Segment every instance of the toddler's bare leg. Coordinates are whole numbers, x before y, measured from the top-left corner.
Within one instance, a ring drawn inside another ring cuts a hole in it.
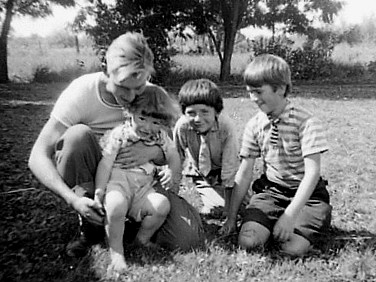
[[[127,213],[128,209],[128,204],[124,196],[121,192],[117,191],[111,191],[106,194],[106,224],[105,228],[109,247],[110,251],[111,263],[109,267],[113,270],[117,272],[121,272],[125,270],[127,266],[125,261],[124,254],[123,242],[124,226],[125,217]]]
[[[153,246],[154,244],[150,242],[150,239],[163,223],[165,220],[170,210],[170,204],[168,200],[164,195],[157,193],[152,193],[147,196],[145,211],[146,215],[142,221],[141,226],[138,233],[136,238],[139,243],[146,246]]]

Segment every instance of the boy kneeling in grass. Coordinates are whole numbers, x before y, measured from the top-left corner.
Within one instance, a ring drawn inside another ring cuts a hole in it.
[[[179,102],[182,109],[183,115],[177,122],[174,129],[174,140],[182,161],[187,163],[185,174],[193,178],[203,201],[202,213],[210,213],[214,207],[223,207],[226,214],[228,207],[232,191],[235,175],[239,164],[238,155],[238,140],[229,118],[222,114],[223,105],[223,101],[220,90],[215,83],[207,79],[198,79],[186,82],[181,88],[179,92]]]
[[[282,58],[272,55],[266,54],[256,57],[247,67],[244,74],[245,82],[251,98],[258,106],[261,111],[248,121],[244,132],[240,153],[241,163],[237,173],[227,220],[221,230],[222,233],[228,234],[236,229],[236,218],[239,207],[253,179],[253,171],[256,158],[261,157],[264,164],[264,172],[260,179],[255,180],[252,187],[254,193],[246,209],[238,239],[239,246],[248,249],[264,245],[272,235],[281,245],[281,251],[291,255],[303,255],[309,250],[316,237],[330,225],[331,209],[326,183],[320,176],[320,154],[328,150],[325,133],[321,122],[306,110],[285,98],[291,89],[291,75],[289,66]]]

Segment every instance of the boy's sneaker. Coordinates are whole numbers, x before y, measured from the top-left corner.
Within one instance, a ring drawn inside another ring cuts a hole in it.
[[[79,215],[80,230],[78,238],[73,240],[74,241],[69,242],[66,248],[67,255],[73,257],[81,257],[85,256],[88,252],[91,246],[99,243],[103,241],[105,232],[103,226],[96,226],[91,224],[86,221],[83,221]]]
[[[85,256],[88,252],[90,248],[93,244],[87,240],[85,235],[83,234],[81,234],[78,239],[69,242],[66,248],[66,252],[68,256],[73,257],[81,257]]]

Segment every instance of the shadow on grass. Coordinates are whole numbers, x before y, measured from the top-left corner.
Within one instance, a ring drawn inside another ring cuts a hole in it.
[[[333,226],[329,229],[328,233],[317,240],[314,245],[315,249],[319,250],[323,255],[329,255],[334,256],[338,254],[342,250],[350,246],[356,249],[361,252],[367,249],[376,250],[376,235],[372,233],[367,230],[356,230],[350,231],[344,230]]]
[[[309,257],[332,258],[339,255],[341,251],[349,248],[354,249],[359,252],[363,252],[368,249],[372,250],[376,250],[376,235],[366,230],[354,230],[350,231],[341,229],[332,225],[326,233],[317,238],[312,247],[312,250],[306,255]],[[202,217],[207,236],[207,245],[215,244],[220,246],[220,247],[229,251],[233,251],[239,248],[237,242],[238,233],[237,232],[227,235],[220,235],[219,231],[224,222],[224,220],[215,216],[207,215],[203,215]],[[271,239],[264,248],[255,250],[252,251],[264,252],[272,256],[280,257],[278,243]],[[239,227],[240,222],[238,222]]]

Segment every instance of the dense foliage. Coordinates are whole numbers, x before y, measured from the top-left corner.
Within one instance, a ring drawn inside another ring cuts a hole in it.
[[[111,40],[128,30],[142,30],[149,39],[150,44],[156,56],[157,81],[162,82],[168,73],[170,60],[167,48],[167,33],[177,28],[182,31],[187,25],[194,29],[197,34],[205,34],[209,36],[220,60],[220,80],[224,81],[228,79],[231,73],[231,61],[235,44],[236,36],[240,29],[250,25],[272,28],[274,34],[277,23],[284,25],[283,31],[306,33],[313,22],[307,18],[310,13],[317,13],[316,21],[330,22],[341,7],[341,3],[335,0],[316,0],[304,1],[304,5],[300,5],[300,1],[281,0],[277,1],[241,0],[228,1],[224,0],[186,1],[156,0],[152,1],[140,0],[130,0],[128,1],[116,1],[112,6],[97,0],[94,5],[87,7],[79,17],[77,24],[94,36],[96,42],[99,47],[107,46]],[[85,25],[84,12],[95,17],[96,26],[92,27]]]
[[[181,3],[173,1],[160,0],[158,1],[116,1],[114,5],[107,5],[101,1],[97,1],[95,6],[82,11],[95,18],[95,26],[85,25],[85,17],[80,17],[81,21],[76,22],[94,38],[98,52],[105,50],[113,39],[128,31],[137,31],[141,32],[148,38],[148,42],[154,54],[155,58],[154,62],[156,71],[154,78],[155,82],[162,83],[169,74],[170,66],[170,58],[168,52],[167,31],[175,27],[182,21],[183,15],[179,15],[178,11],[181,10]]]
[[[307,41],[302,48],[292,48],[292,42],[287,39],[282,37],[267,39],[263,38],[253,41],[253,50],[254,56],[265,53],[274,54],[284,58],[289,63],[292,70],[292,78],[298,80],[311,80],[326,77],[330,75],[330,69],[332,65],[331,56],[333,50],[333,46],[327,47],[319,43],[315,45],[315,41]]]

